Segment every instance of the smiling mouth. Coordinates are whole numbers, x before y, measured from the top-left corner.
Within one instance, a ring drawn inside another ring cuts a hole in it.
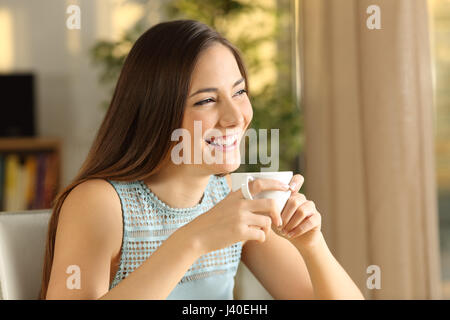
[[[225,151],[228,151],[236,148],[239,136],[239,135],[236,134],[234,135],[219,137],[212,137],[208,139],[205,139],[206,143],[211,146],[217,149]]]

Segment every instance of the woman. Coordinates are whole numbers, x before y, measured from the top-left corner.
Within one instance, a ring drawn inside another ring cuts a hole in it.
[[[172,150],[177,142],[171,139],[173,132],[181,127],[189,133],[190,144],[213,154],[224,154],[235,160],[240,159],[238,144],[252,118],[252,107],[249,100],[247,73],[240,54],[236,48],[208,26],[193,20],[180,20],[156,24],[137,40],[126,59],[109,108],[86,160],[74,181],[57,196],[50,221],[40,298],[54,299],[233,299],[234,274],[241,259],[275,299],[361,299],[362,294],[328,250],[321,232],[321,218],[313,203],[298,192],[303,183],[303,176],[294,175],[289,187],[274,180],[256,180],[249,183],[250,193],[255,194],[265,190],[291,190],[291,195],[281,214],[277,213],[272,199],[244,200],[241,191],[231,192],[229,173],[239,168],[239,161],[174,163]],[[194,135],[194,123],[201,123],[203,132],[220,132],[214,136]],[[282,229],[270,228],[282,224]]]

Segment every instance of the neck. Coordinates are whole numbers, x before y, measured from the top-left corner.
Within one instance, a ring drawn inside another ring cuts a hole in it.
[[[189,208],[198,204],[202,199],[202,197],[209,180],[210,174],[196,172],[192,166],[177,166],[172,164],[164,167],[145,181],[146,184],[157,197],[171,207],[176,208]]]

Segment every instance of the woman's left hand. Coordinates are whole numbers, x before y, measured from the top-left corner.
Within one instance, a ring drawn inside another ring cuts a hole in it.
[[[307,200],[304,194],[298,193],[304,182],[303,176],[297,174],[292,177],[290,184],[291,188],[291,195],[281,213],[282,223],[283,221],[282,227],[278,229],[278,233],[289,240],[295,245],[304,248],[309,248],[314,246],[322,238],[321,229],[321,216],[316,207],[313,201]]]

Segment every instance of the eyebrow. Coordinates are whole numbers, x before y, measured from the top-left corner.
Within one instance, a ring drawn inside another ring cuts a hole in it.
[[[189,98],[197,94],[204,92],[215,92],[219,90],[216,88],[203,88],[198,90],[194,93],[189,96]],[[232,87],[233,88],[238,85],[246,79],[242,78],[241,78],[234,83]]]

